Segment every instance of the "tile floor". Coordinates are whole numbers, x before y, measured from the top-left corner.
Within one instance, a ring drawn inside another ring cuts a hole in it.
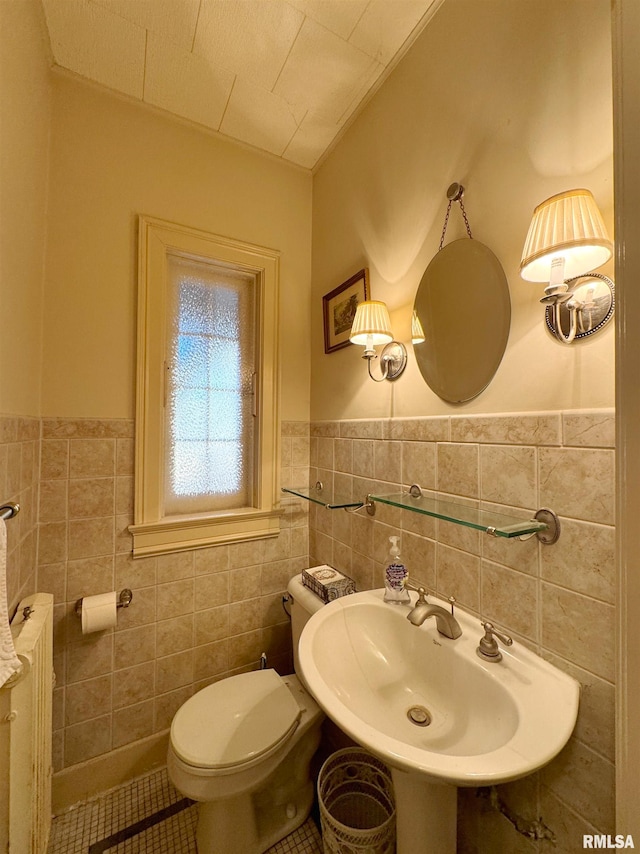
[[[165,769],[161,769],[77,806],[55,818],[52,825],[48,854],[148,854],[196,854],[195,833],[197,807],[178,793],[169,782]],[[320,834],[313,819],[309,818],[303,826],[270,849],[266,854],[323,854]]]

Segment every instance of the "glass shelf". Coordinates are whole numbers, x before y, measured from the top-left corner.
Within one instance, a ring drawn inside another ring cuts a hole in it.
[[[335,494],[318,481],[315,486],[299,488],[283,487],[281,491],[310,501],[329,509],[356,509],[365,506],[370,515],[374,515],[376,502],[441,519],[484,532],[496,537],[512,538],[538,534],[541,541],[551,544],[557,541],[560,533],[560,526],[557,516],[551,511],[546,509],[537,511],[535,519],[523,520],[515,517],[423,494],[419,486],[414,485],[409,492],[376,495],[371,494],[361,501],[354,500]]]
[[[537,519],[523,520],[510,516],[429,496],[421,495],[414,496],[408,492],[381,495],[370,495],[369,499],[374,502],[378,502],[449,521],[499,537],[512,538],[544,531],[549,527],[546,523]]]
[[[316,483],[313,487],[289,488],[283,487],[281,491],[287,493],[300,497],[320,505],[328,509],[357,508],[362,507],[365,502],[361,500],[354,500],[335,494],[332,490],[320,483]]]

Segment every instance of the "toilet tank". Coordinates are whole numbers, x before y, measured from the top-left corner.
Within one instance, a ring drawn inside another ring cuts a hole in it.
[[[302,575],[298,574],[290,580],[287,589],[291,597],[290,603],[292,640],[295,672],[299,674],[298,646],[302,629],[311,616],[321,608],[324,604],[316,594],[302,584]]]

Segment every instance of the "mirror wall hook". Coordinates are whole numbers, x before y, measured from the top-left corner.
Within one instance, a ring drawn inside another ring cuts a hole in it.
[[[458,202],[459,204],[469,239],[473,239],[469,223],[462,199],[464,194],[464,187],[461,183],[454,182],[448,187],[447,192],[448,205],[446,210],[444,224],[439,245],[438,251],[442,250],[444,243],[452,202]]]

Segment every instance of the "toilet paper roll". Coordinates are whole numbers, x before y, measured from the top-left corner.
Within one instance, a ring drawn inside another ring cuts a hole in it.
[[[82,633],[85,634],[104,630],[115,626],[117,621],[116,591],[112,591],[107,593],[91,596],[83,597],[81,614],[82,624]]]

